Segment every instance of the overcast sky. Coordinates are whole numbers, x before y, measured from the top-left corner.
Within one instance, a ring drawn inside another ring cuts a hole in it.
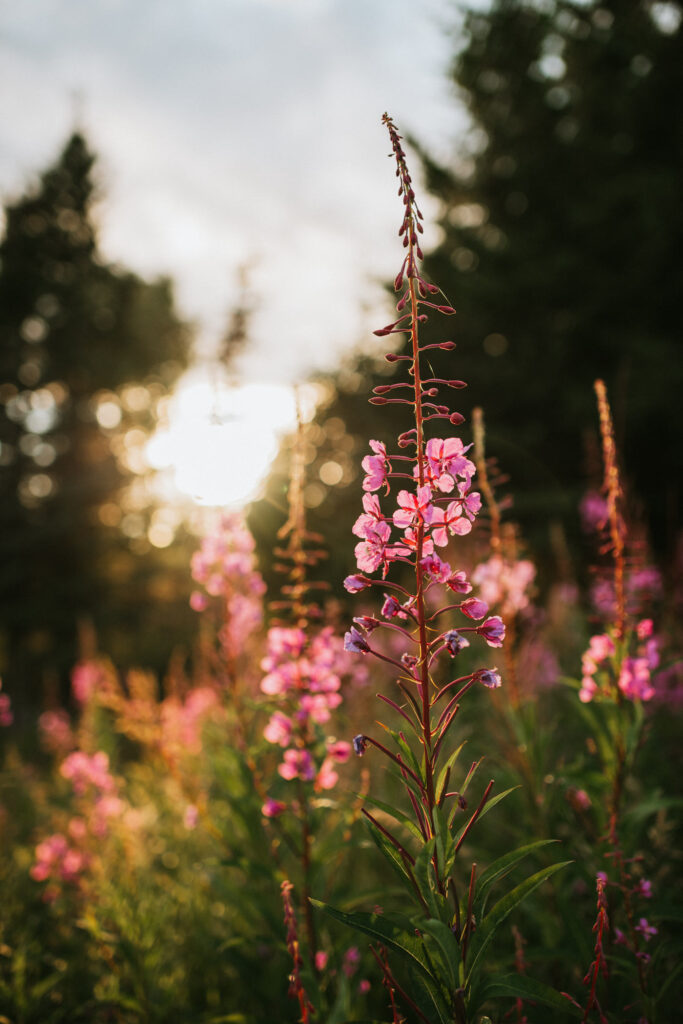
[[[388,108],[401,129],[412,131],[437,154],[450,154],[463,124],[447,76],[456,16],[450,0],[0,0],[0,191],[6,200],[53,159],[78,116],[99,156],[103,199],[98,213],[103,254],[146,275],[170,273],[176,281],[180,310],[197,321],[206,344],[219,333],[236,292],[236,268],[247,259],[257,261],[251,280],[260,305],[253,327],[255,346],[244,367],[248,378],[294,380],[308,369],[333,366],[343,351],[363,340],[375,323],[367,308],[383,302],[377,283],[393,273],[402,258],[396,232],[401,214],[380,115]]]

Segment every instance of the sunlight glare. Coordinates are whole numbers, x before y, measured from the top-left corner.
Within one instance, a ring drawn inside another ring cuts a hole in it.
[[[208,506],[242,505],[255,497],[277,452],[280,436],[294,428],[296,416],[294,391],[289,387],[275,384],[250,384],[234,387],[214,382],[204,375],[182,381],[169,405],[167,426],[160,428],[147,445],[146,457],[154,469],[169,470],[173,475],[176,489],[199,505]]]

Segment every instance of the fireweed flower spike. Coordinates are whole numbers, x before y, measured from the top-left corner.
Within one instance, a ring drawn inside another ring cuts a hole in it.
[[[264,673],[259,687],[274,705],[262,736],[277,749],[280,761],[272,786],[275,792],[267,792],[261,809],[264,818],[289,849],[295,850],[299,861],[295,888],[301,900],[302,926],[304,957],[313,965],[318,948],[310,897],[312,873],[315,867],[316,846],[315,837],[320,829],[322,812],[318,809],[319,795],[333,790],[339,781],[338,767],[351,757],[351,744],[328,735],[328,724],[341,702],[342,677],[348,676],[357,664],[346,651],[331,627],[318,624],[323,614],[315,596],[328,585],[311,578],[311,572],[325,554],[321,547],[322,537],[307,530],[303,495],[305,478],[303,422],[298,413],[298,427],[292,453],[288,519],[278,534],[280,545],[275,549],[276,567],[285,577],[278,599],[271,603],[273,624],[267,633],[267,652],[260,665]],[[372,623],[363,621],[363,633],[356,631],[359,644]],[[329,805],[325,824],[329,826]]]
[[[394,834],[385,818],[380,822],[369,810],[363,809],[373,838],[395,868],[415,901],[417,914],[410,921],[420,942],[431,999],[431,1017],[424,1007],[424,995],[403,991],[387,966],[383,976],[416,1017],[430,1022],[438,1005],[439,1020],[470,1021],[478,1006],[477,977],[483,957],[478,957],[475,918],[480,913],[475,866],[462,875],[455,865],[461,846],[489,800],[492,780],[469,815],[462,794],[475,773],[476,763],[458,788],[449,785],[458,755],[448,740],[463,696],[475,685],[496,689],[502,680],[495,668],[466,672],[453,680],[453,661],[477,639],[492,648],[501,648],[506,633],[502,618],[488,615],[488,605],[476,596],[457,600],[473,590],[466,576],[435,553],[435,545],[444,551],[451,538],[469,532],[481,506],[481,497],[472,487],[475,468],[461,439],[450,435],[453,426],[463,422],[463,417],[440,401],[443,389],[464,387],[463,381],[422,374],[425,349],[453,350],[453,343],[421,344],[419,326],[434,314],[454,315],[453,306],[438,298],[441,290],[422,275],[419,237],[423,229],[401,140],[393,121],[385,114],[404,209],[400,232],[406,253],[395,281],[398,319],[376,332],[380,336],[400,335],[407,350],[385,356],[407,371],[407,378],[375,388],[372,404],[403,404],[413,421],[398,437],[396,453],[374,440],[362,466],[365,471],[363,511],[352,532],[362,538],[355,551],[360,575],[348,576],[344,584],[351,593],[374,586],[384,593],[380,619],[372,618],[372,630],[358,617],[346,635],[345,646],[365,659],[376,657],[393,667],[398,693],[380,698],[401,716],[401,733],[387,729],[386,745],[364,732],[353,739],[354,752],[360,757],[375,749],[385,756],[403,784],[414,817],[409,833]],[[382,941],[387,934],[387,914],[367,922],[368,915],[343,915],[329,907],[327,911]],[[389,629],[406,648],[387,657],[374,634]],[[384,506],[397,479],[401,481],[393,509]],[[402,584],[387,579],[398,563]],[[396,819],[405,822],[406,813],[396,810]]]
[[[647,1021],[650,1001],[647,966],[651,957],[642,947],[657,931],[643,918],[636,922],[638,901],[652,897],[650,882],[634,878],[631,867],[635,859],[622,847],[622,815],[625,789],[637,754],[643,719],[642,703],[650,700],[656,694],[651,674],[659,665],[658,643],[651,618],[634,619],[627,605],[626,597],[629,581],[627,554],[629,535],[610,408],[604,383],[598,379],[595,383],[604,467],[603,495],[606,514],[600,528],[603,535],[602,554],[608,555],[613,599],[609,606],[611,621],[606,622],[604,630],[593,635],[582,658],[582,678],[578,695],[581,703],[597,705],[589,710],[595,721],[595,736],[610,736],[611,743],[595,744],[601,755],[601,775],[609,781],[608,797],[602,801],[596,796],[593,805],[599,807],[603,817],[606,870],[599,873],[599,908],[604,900],[604,886],[608,884],[614,896],[609,916],[615,918],[620,910],[627,929],[614,928],[615,941],[630,950],[634,977],[640,990],[640,1005]],[[601,952],[596,943],[596,958],[587,977],[592,986],[586,1013],[596,1004],[595,996]],[[617,894],[621,897],[619,908]]]

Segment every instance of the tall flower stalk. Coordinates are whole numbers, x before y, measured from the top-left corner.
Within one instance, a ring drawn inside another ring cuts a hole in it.
[[[632,616],[626,599],[629,570],[627,555],[629,537],[610,406],[604,381],[596,380],[595,385],[599,418],[604,470],[603,488],[604,516],[601,525],[604,541],[601,552],[609,557],[612,595],[610,621],[603,632],[592,636],[582,659],[583,675],[578,695],[593,726],[595,741],[607,787],[602,809],[605,870],[598,873],[598,891],[607,911],[607,891],[615,904],[619,893],[626,931],[615,928],[613,940],[630,951],[638,988],[643,1022],[651,1020],[654,1006],[648,982],[648,967],[651,958],[645,947],[658,930],[644,917],[638,918],[636,907],[651,896],[651,884],[634,870],[639,858],[628,855],[622,835],[624,791],[639,748],[644,718],[643,707],[655,694],[652,673],[659,667],[660,651],[652,619]],[[584,1020],[595,1007],[602,1016],[596,996],[598,973],[608,974],[603,955],[599,973],[596,962],[584,981],[590,988]],[[616,905],[609,914],[614,920]]]
[[[453,351],[453,340],[427,344],[420,339],[421,326],[434,314],[453,315],[455,311],[423,273],[420,239],[423,227],[400,136],[391,118],[384,114],[404,208],[399,234],[406,252],[395,281],[397,319],[374,333],[381,337],[396,336],[408,343],[385,357],[408,371],[403,379],[375,387],[371,403],[404,405],[413,422],[398,436],[396,452],[371,439],[371,454],[363,458],[363,511],[354,526],[358,572],[344,581],[351,594],[378,586],[385,594],[380,616],[359,615],[345,637],[345,649],[381,660],[392,669],[397,689],[393,696],[377,695],[401,719],[398,732],[385,725],[386,743],[364,732],[353,739],[359,757],[373,747],[384,756],[403,787],[411,814],[373,798],[364,813],[372,838],[401,878],[413,901],[414,916],[399,918],[383,913],[349,915],[327,907],[328,912],[374,937],[406,961],[412,985],[397,977],[387,962],[384,980],[417,1018],[466,1024],[488,995],[482,972],[484,951],[498,925],[518,902],[558,866],[537,873],[485,915],[485,899],[500,871],[493,864],[477,878],[476,865],[459,866],[461,851],[478,819],[506,794],[492,798],[493,780],[489,781],[470,810],[466,795],[480,762],[475,760],[457,785],[452,781],[462,746],[454,747],[451,734],[463,698],[477,683],[492,689],[502,684],[496,667],[456,669],[463,652],[478,638],[494,650],[502,647],[506,628],[500,616],[489,616],[487,603],[474,596],[465,571],[454,569],[436,550],[446,548],[451,537],[469,534],[481,506],[481,495],[471,487],[476,470],[463,441],[450,432],[465,420],[440,397],[445,390],[464,388],[465,382],[425,372],[429,350]],[[397,481],[396,507],[388,513],[381,508],[378,490],[388,497]],[[398,649],[377,642],[374,631],[390,631]],[[509,866],[522,858],[531,847],[504,857]]]

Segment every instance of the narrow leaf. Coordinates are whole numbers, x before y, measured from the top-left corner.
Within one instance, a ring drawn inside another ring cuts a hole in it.
[[[467,980],[468,986],[484,952],[490,943],[499,927],[515,907],[525,899],[548,878],[557,871],[572,862],[567,861],[545,867],[518,885],[495,904],[474,933],[470,951]]]

